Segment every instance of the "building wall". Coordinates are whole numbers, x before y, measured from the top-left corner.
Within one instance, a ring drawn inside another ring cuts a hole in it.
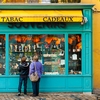
[[[100,75],[100,26],[99,28],[100,24],[100,12],[97,12],[93,13],[93,21],[94,19],[93,24],[93,71],[94,81],[93,79],[94,83],[94,88],[100,88],[100,77],[99,79]]]
[[[91,3],[96,5],[93,7],[93,33],[92,37],[93,36],[92,38],[93,42],[92,40],[93,44],[93,88],[98,89],[100,89],[100,77],[99,79],[100,75],[100,0],[83,0],[80,2],[85,3]]]

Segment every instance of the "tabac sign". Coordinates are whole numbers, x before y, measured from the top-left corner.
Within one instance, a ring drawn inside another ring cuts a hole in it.
[[[0,17],[0,22],[80,22],[81,20],[81,18],[76,18],[72,16],[70,17],[61,17],[63,16],[59,17],[47,17],[37,18],[39,17],[34,18],[34,15],[32,18],[28,17]]]
[[[80,10],[1,10],[0,13],[0,22],[82,22],[83,15],[82,17],[82,11]]]
[[[0,17],[0,22],[23,22],[23,17]]]

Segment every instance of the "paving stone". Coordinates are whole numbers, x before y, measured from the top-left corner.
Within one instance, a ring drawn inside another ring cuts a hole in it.
[[[88,95],[80,93],[68,93],[62,92],[64,93],[60,92],[62,93],[40,93],[38,97],[32,97],[30,96],[31,92],[30,94],[29,92],[27,96],[22,94],[21,96],[17,96],[16,97],[17,93],[0,93],[0,100],[100,100],[99,96],[97,99],[97,95],[94,94]]]

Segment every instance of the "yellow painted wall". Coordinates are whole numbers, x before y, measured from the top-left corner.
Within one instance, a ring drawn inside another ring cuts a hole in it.
[[[81,0],[81,3],[90,3],[95,4],[94,8],[99,11],[100,11],[100,0]]]
[[[94,82],[93,87],[96,88],[100,88],[100,77],[99,79],[100,75],[100,13],[95,12],[94,14],[93,12],[93,84]]]

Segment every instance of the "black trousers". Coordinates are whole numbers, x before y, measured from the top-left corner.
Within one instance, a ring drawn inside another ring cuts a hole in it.
[[[23,82],[24,82],[24,94],[27,94],[27,81],[28,77],[26,76],[24,77],[19,77],[19,81],[18,92],[21,93],[21,90]]]
[[[39,94],[39,87],[40,77],[37,82],[32,82],[33,95],[36,96],[40,95]]]

